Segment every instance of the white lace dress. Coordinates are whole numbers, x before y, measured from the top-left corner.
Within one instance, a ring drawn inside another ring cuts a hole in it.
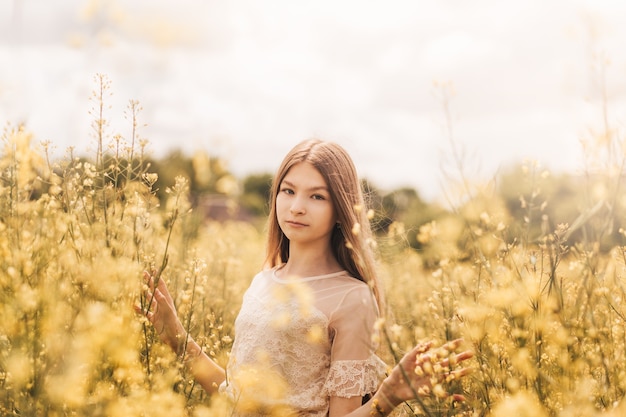
[[[235,402],[240,415],[261,415],[279,412],[283,415],[314,416],[327,416],[330,396],[348,397],[361,396],[375,391],[386,366],[373,352],[372,335],[377,313],[375,302],[368,285],[342,272],[319,276],[289,280],[278,278],[273,269],[257,273],[245,294],[241,310],[235,322],[235,339],[227,368],[227,380],[221,387]]]

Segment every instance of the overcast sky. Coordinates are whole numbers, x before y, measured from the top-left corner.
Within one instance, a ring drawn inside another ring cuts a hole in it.
[[[141,122],[148,124],[141,132],[158,156],[178,147],[189,153],[199,149],[228,158],[230,169],[237,174],[273,171],[289,148],[302,139],[315,136],[339,142],[351,152],[362,175],[384,189],[412,185],[427,199],[440,195],[442,166],[450,157],[451,151],[440,85],[454,86],[450,104],[454,142],[471,156],[466,163],[470,172],[480,165],[481,175],[490,176],[525,159],[537,160],[550,169],[575,171],[581,167],[580,139],[602,124],[599,68],[603,68],[608,94],[609,116],[612,126],[622,130],[626,113],[626,2],[619,0],[536,0],[518,1],[488,0],[296,1],[292,0],[174,1],[3,0],[0,4],[0,122],[25,123],[38,140],[51,140],[61,153],[69,146],[87,150],[93,148],[88,111],[96,72],[106,74],[113,83],[109,114],[111,133],[129,134],[130,126],[122,115],[130,98],[142,103]]]

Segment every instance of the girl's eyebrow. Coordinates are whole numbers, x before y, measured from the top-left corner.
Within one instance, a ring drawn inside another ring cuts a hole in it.
[[[327,186],[323,185],[321,186],[314,186],[307,189],[307,191],[316,191],[320,190],[324,191],[328,191],[328,190]],[[282,183],[288,186],[293,188],[297,188],[294,184],[287,180],[283,180]]]

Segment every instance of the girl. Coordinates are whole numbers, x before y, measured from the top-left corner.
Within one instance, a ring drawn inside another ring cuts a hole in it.
[[[360,184],[353,162],[345,150],[337,144],[309,139],[297,145],[287,154],[274,177],[271,192],[266,261],[265,268],[255,276],[244,297],[241,309],[235,323],[235,338],[226,371],[211,360],[184,330],[164,281],[157,280],[156,289],[151,275],[146,275],[153,301],[150,311],[144,312],[158,331],[161,339],[179,354],[184,353],[194,378],[209,394],[218,390],[232,397],[239,413],[257,415],[274,410],[282,410],[283,414],[314,416],[385,416],[405,400],[413,399],[418,389],[428,387],[432,381],[428,376],[418,376],[414,369],[432,357],[424,354],[430,349],[430,345],[420,345],[410,351],[379,385],[386,367],[375,354],[375,323],[385,304],[375,268],[370,228]],[[277,399],[250,388],[248,377],[253,372],[262,373],[264,382],[285,388]],[[464,352],[454,356],[455,361],[466,360],[472,353]],[[456,370],[453,377],[465,375],[466,369]],[[455,342],[447,346],[453,351],[459,344]],[[372,393],[371,398],[364,405],[362,399]],[[445,357],[441,365],[449,365]]]

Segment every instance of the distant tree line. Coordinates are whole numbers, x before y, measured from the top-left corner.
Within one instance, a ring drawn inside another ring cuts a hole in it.
[[[374,211],[373,223],[376,233],[383,237],[400,226],[407,244],[418,251],[424,248],[423,235],[429,227],[457,224],[461,226],[453,239],[462,254],[466,239],[471,239],[473,233],[488,233],[497,237],[501,244],[523,237],[526,241],[539,243],[562,225],[569,225],[565,244],[574,245],[583,242],[601,242],[602,251],[623,243],[626,201],[620,189],[620,179],[608,178],[601,174],[583,176],[567,174],[555,176],[530,171],[522,163],[501,174],[497,182],[471,195],[466,195],[456,207],[449,207],[443,203],[425,201],[416,189],[405,187],[384,191],[366,179],[363,180],[363,187]],[[269,191],[272,177],[272,173],[256,173],[238,179],[228,170],[228,162],[201,152],[188,156],[179,151],[174,151],[160,159],[150,160],[150,171],[158,174],[157,197],[165,199],[164,189],[174,183],[175,176],[182,175],[189,179],[192,203],[201,215],[211,212],[200,208],[206,201],[226,203],[231,208],[230,214],[221,218],[237,218],[253,222],[261,227],[267,215]]]

